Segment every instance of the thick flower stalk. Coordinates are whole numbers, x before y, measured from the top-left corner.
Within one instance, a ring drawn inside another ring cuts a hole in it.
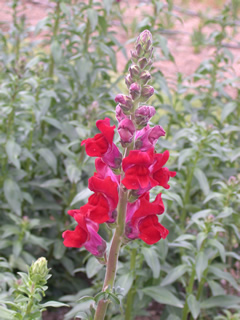
[[[83,246],[100,260],[107,265],[105,279],[102,291],[110,290],[114,284],[120,246],[136,239],[140,239],[150,245],[168,236],[168,230],[158,222],[158,216],[164,212],[164,205],[161,198],[161,194],[157,195],[154,201],[150,201],[149,191],[156,186],[160,186],[166,189],[170,187],[168,183],[170,178],[177,174],[165,167],[170,154],[167,150],[162,153],[156,153],[154,148],[158,139],[166,134],[164,130],[160,125],[150,127],[149,122],[156,112],[154,107],[146,104],[149,99],[154,93],[154,88],[147,83],[151,80],[150,70],[152,65],[152,34],[146,29],[139,36],[135,45],[135,50],[131,52],[132,63],[125,81],[129,91],[128,95],[118,94],[115,99],[116,103],[116,118],[118,122],[118,130],[122,152],[113,142],[115,126],[110,126],[110,119],[98,120],[96,125],[100,132],[93,137],[82,141],[88,155],[92,157],[97,157],[95,161],[96,171],[89,181],[89,189],[95,193],[89,197],[87,204],[78,209],[67,212],[76,220],[77,225],[74,231],[64,231],[63,236],[65,246],[79,248]],[[106,223],[115,229],[108,256],[106,252],[106,243],[98,234],[99,224]],[[95,315],[95,320],[103,320],[108,306],[108,300],[101,300],[98,304]]]

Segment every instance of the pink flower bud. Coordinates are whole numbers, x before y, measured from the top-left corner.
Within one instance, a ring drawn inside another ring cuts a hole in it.
[[[151,86],[147,85],[143,87],[141,93],[141,99],[144,103],[145,102],[154,94],[154,88]]]
[[[132,79],[137,79],[140,73],[140,68],[136,65],[134,65],[129,68],[130,75]]]
[[[153,47],[147,51],[144,55],[147,59],[151,58],[153,51]]]
[[[116,106],[116,117],[118,122],[120,122],[124,119],[128,117],[123,113],[123,112],[119,104]]]
[[[150,31],[148,30],[144,30],[139,36],[137,39],[136,44],[136,49],[139,45],[139,43],[144,51],[148,51],[149,49],[152,45],[152,35]]]
[[[130,110],[131,110],[133,106],[133,102],[131,98],[125,95],[119,94],[115,97],[115,102],[116,102],[120,104],[120,106],[125,114],[128,114]]]
[[[138,59],[138,55],[136,51],[134,50],[135,51],[131,51],[131,59],[133,63],[137,63]]]
[[[121,139],[121,143],[124,148],[127,145],[125,144],[131,143],[132,140],[135,132],[135,127],[133,123],[130,119],[124,119],[119,123],[118,130]]]
[[[135,83],[131,84],[131,85],[129,89],[130,94],[133,100],[137,100],[135,99],[139,98],[141,92],[141,88],[139,84],[138,83]]]
[[[144,57],[142,58],[138,61],[138,63],[141,69],[144,69],[147,64],[148,64],[148,60]]]
[[[154,107],[150,106],[142,106],[136,110],[135,115],[135,120],[138,127],[140,129],[147,125],[149,120],[155,115],[156,111]]]
[[[125,84],[127,85],[128,89],[133,82],[134,82],[130,74],[128,74],[125,78]]]
[[[160,126],[158,125],[152,128],[148,127],[150,126],[148,125],[136,133],[135,142],[135,148],[140,150],[142,151],[146,151],[150,149],[155,146],[156,143],[159,138],[160,137],[165,135],[165,133],[164,129]]]
[[[136,53],[138,57],[141,57],[144,53],[143,48],[142,50],[142,46],[140,43],[136,45]]]
[[[143,85],[147,84],[147,82],[151,79],[151,75],[150,75],[149,71],[144,71],[140,74],[140,78],[139,81],[141,85]]]

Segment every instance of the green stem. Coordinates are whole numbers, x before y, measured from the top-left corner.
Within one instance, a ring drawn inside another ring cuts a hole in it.
[[[131,314],[134,297],[135,293],[135,289],[133,288],[131,288],[127,296],[126,309],[125,316],[125,320],[130,320],[132,319],[132,315]],[[132,248],[131,256],[130,265],[130,269],[134,274],[135,269],[135,265],[136,259],[137,249],[135,248],[133,250]]]
[[[189,203],[190,195],[191,186],[194,173],[195,168],[198,161],[198,154],[197,152],[195,160],[192,167],[188,173],[188,175],[186,185],[186,189],[184,199],[184,206],[183,211],[181,215],[181,223],[182,229],[184,229],[186,216],[187,213],[186,208],[187,204]]]
[[[192,292],[194,282],[196,271],[195,265],[193,265],[192,273],[191,276],[187,289],[187,295],[185,301],[182,317],[182,320],[187,320],[188,312],[189,311],[188,306],[187,299],[188,295]]]
[[[119,201],[118,212],[117,227],[114,234],[109,254],[105,279],[102,291],[105,291],[108,286],[113,287],[114,282],[116,273],[117,265],[121,242],[125,227],[125,220],[127,204],[127,199],[128,193],[124,189],[123,185],[120,185],[120,190]],[[107,300],[101,300],[98,304],[94,319],[97,320],[104,320],[105,315],[109,301]]]
[[[29,299],[26,310],[26,315],[30,315],[31,314],[31,310],[33,305],[34,300],[33,296],[35,291],[35,285],[33,284],[31,289],[31,293]]]
[[[109,286],[112,288],[114,283],[116,274],[118,258],[121,245],[124,234],[125,228],[126,213],[128,200],[128,190],[126,190],[124,186],[120,182],[119,193],[119,201],[117,211],[118,212],[117,219],[117,226],[113,237],[108,259],[106,272],[103,286],[102,291],[103,293]],[[108,300],[100,300],[97,307],[95,314],[94,320],[104,320],[107,309],[109,302]],[[128,156],[129,152],[133,149],[133,144],[130,144],[125,150],[124,157]],[[124,176],[124,172],[121,173],[121,179]],[[135,102],[135,107],[138,102]]]
[[[55,40],[57,36],[59,27],[60,13],[60,1],[58,1],[56,7],[56,17],[53,30],[53,40]],[[53,77],[54,69],[54,58],[52,53],[51,52],[50,58],[49,73],[49,77],[51,78]]]

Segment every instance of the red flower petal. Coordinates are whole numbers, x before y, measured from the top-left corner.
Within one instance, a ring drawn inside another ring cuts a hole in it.
[[[88,203],[80,208],[80,213],[87,216],[89,219],[95,222],[100,224],[105,222],[109,220],[109,211],[110,211],[108,202],[105,197],[101,194],[100,193],[96,193],[92,195],[88,198]]]
[[[151,215],[147,217],[146,217],[140,221],[139,225],[139,229],[140,233],[139,238],[143,240],[146,243],[150,245],[155,243],[159,241],[161,238],[165,239],[168,234],[168,230],[159,223],[156,215]]]
[[[150,182],[149,175],[150,173],[147,167],[141,166],[136,165],[131,167],[126,171],[124,179],[122,180],[122,184],[128,189],[134,189],[136,190],[140,188],[144,188],[148,186]]]
[[[153,173],[153,179],[158,182],[158,185],[164,187],[165,189],[169,189],[170,187],[170,185],[168,185],[168,180],[169,182],[170,177],[174,177],[176,174],[176,172],[171,171],[170,172],[168,168],[164,167]]]
[[[134,150],[130,151],[129,155],[123,159],[122,164],[123,171],[125,172],[130,166],[139,165],[143,166],[148,168],[153,162],[154,158],[153,159],[154,153],[154,149],[152,148],[146,152],[142,152],[138,150]]]
[[[63,232],[62,236],[64,239],[64,240],[63,244],[67,247],[71,247],[78,248],[82,247],[87,240],[88,238],[88,234],[87,229],[83,228],[78,225],[77,225],[74,231],[66,230],[68,231]]]
[[[110,119],[108,118],[103,119],[105,120],[97,120],[96,123],[97,128],[100,130],[110,145],[111,143],[112,145],[114,134],[114,132],[115,126],[110,127]]]
[[[109,176],[104,179],[100,179],[96,176],[94,176],[89,179],[88,184],[89,189],[95,192],[103,193],[107,198],[111,207],[111,209],[115,209],[117,207],[118,201],[118,186],[116,182],[112,181],[112,180]]]
[[[100,134],[96,134],[93,138],[89,138],[85,140],[82,141],[81,145],[84,145],[85,143],[86,154],[92,157],[100,157],[104,155],[107,151],[109,146],[108,142],[104,136],[103,134],[99,133]]]
[[[164,212],[164,205],[161,196],[161,194],[158,194],[153,202],[149,202],[149,193],[146,193],[139,198],[140,203],[139,208],[134,212],[136,213],[133,214],[132,221],[133,226],[139,218],[145,217],[150,215],[154,215],[161,214]]]

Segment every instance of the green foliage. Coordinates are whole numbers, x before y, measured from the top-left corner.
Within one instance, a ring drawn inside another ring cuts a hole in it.
[[[6,298],[8,297],[2,297],[1,302],[2,306],[0,307],[1,313],[1,319],[22,320],[40,320],[42,312],[47,307],[58,307],[67,306],[66,304],[55,301],[50,301],[46,303],[42,304],[40,303],[42,299],[45,295],[45,291],[47,290],[47,281],[51,276],[47,267],[47,263],[46,259],[42,257],[33,263],[32,264],[27,273],[21,272],[18,273],[20,277],[19,279],[12,279],[12,283],[13,291],[11,295],[9,294],[8,301]],[[3,260],[2,261],[1,267],[9,269],[9,265]]]

